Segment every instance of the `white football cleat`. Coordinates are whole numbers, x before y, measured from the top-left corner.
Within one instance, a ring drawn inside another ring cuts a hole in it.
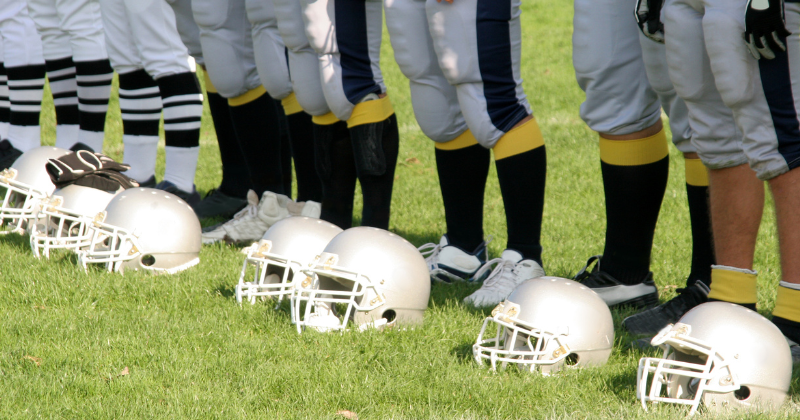
[[[321,210],[319,203],[310,201],[306,202],[296,203],[287,196],[268,191],[264,192],[260,202],[257,201],[257,196],[254,191],[250,190],[247,195],[248,205],[227,222],[208,232],[202,233],[202,240],[204,244],[212,244],[219,241],[224,241],[228,243],[247,243],[259,240],[270,227],[282,219],[292,216],[302,216],[318,218]]]
[[[478,281],[481,279],[474,276],[479,269],[486,263],[487,255],[487,246],[491,239],[487,242],[482,242],[473,253],[470,254],[455,246],[450,245],[447,235],[443,235],[440,240],[440,244],[429,243],[417,248],[423,256],[430,271],[430,276],[432,280],[446,283],[451,283],[461,281]]]
[[[521,253],[507,248],[502,254],[501,258],[497,258],[488,262],[476,273],[476,277],[480,277],[487,271],[491,269],[492,271],[483,283],[482,287],[469,296],[465,298],[463,302],[478,307],[494,306],[505,300],[518,285],[526,280],[546,276],[543,268],[536,262],[532,260],[523,260]]]

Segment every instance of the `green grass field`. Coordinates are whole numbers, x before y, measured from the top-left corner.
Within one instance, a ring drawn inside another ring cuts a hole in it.
[[[351,412],[362,418],[679,418],[689,411],[679,407],[655,406],[646,414],[635,398],[636,365],[643,353],[630,347],[618,324],[629,312],[614,312],[618,336],[608,365],[546,377],[511,370],[494,373],[472,361],[471,346],[488,311],[474,311],[459,304],[477,285],[434,286],[424,325],[414,330],[336,334],[296,333],[285,305],[274,311],[271,304],[237,305],[232,294],[244,256],[227,245],[204,247],[199,266],[174,276],[121,275],[77,268],[73,254],[61,253],[47,261],[34,259],[24,236],[0,236],[0,418],[346,418]],[[561,0],[525,1],[523,8],[525,89],[545,136],[548,155],[548,175],[543,233],[544,265],[550,275],[572,276],[589,256],[602,252],[606,222],[596,134],[584,125],[577,114],[583,95],[576,84],[571,63],[572,4]],[[395,184],[391,229],[418,246],[438,239],[446,229],[432,146],[414,121],[406,79],[399,73],[386,35],[381,63],[400,124],[401,148]],[[681,155],[672,147],[669,183],[655,237],[652,267],[664,300],[672,297],[689,272],[691,243]],[[765,315],[772,311],[779,271],[773,211],[766,211],[755,262],[759,275],[759,308]],[[205,192],[218,184],[222,173],[210,115],[205,113],[197,187]],[[495,236],[490,246],[491,257],[500,255],[506,239],[503,205],[493,167],[485,201],[485,232]],[[122,158],[121,123],[115,96],[107,119],[105,152],[117,159]],[[800,418],[800,380],[794,376],[790,399],[783,412],[765,417]],[[55,142],[53,105],[48,97],[43,119],[43,135],[47,145]],[[157,169],[163,172],[163,149]]]

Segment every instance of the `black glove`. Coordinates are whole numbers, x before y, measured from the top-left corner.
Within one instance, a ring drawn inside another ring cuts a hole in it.
[[[46,169],[52,181],[58,189],[73,184],[85,186],[107,191],[115,191],[139,186],[138,182],[120,173],[129,169],[129,165],[119,163],[105,155],[82,150],[72,153],[68,153],[56,159],[49,159],[46,165]]]
[[[664,44],[664,26],[661,21],[660,16],[664,0],[638,0],[635,10],[635,17],[640,28],[644,35],[652,40]]]
[[[785,40],[791,33],[785,28],[784,7],[784,0],[748,0],[745,16],[745,28],[744,38],[750,52],[756,59],[763,57],[767,59],[773,59],[777,51],[786,51]]]

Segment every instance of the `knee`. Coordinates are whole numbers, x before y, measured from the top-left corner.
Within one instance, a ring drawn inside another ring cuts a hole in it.
[[[213,0],[192,0],[192,10],[195,21],[200,28],[207,30],[213,30],[222,28],[226,23],[228,15],[228,2]]]

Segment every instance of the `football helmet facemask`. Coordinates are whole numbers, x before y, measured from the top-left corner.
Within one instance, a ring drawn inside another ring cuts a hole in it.
[[[55,186],[46,170],[46,165],[49,159],[59,157],[71,152],[65,149],[48,146],[43,146],[25,152],[17,159],[11,167],[0,172],[0,194],[2,194],[2,204],[0,208],[0,233],[5,234],[13,232],[23,233],[31,220],[35,218],[40,209],[41,201],[46,198],[55,190]]]
[[[422,323],[424,312],[427,307],[430,294],[430,279],[426,263],[416,247],[397,235],[381,229],[366,227],[356,227],[344,231],[333,238],[309,269],[304,270],[305,278],[296,278],[294,284],[295,290],[291,298],[292,314],[300,333],[307,325],[321,332],[346,329],[350,320],[361,330],[369,328],[381,328],[388,325],[412,325]]]
[[[56,191],[48,198],[43,200],[35,222],[31,224],[30,242],[33,252],[36,257],[43,255],[48,258],[51,249],[68,249],[76,251],[88,246],[91,238],[88,227],[96,214],[104,210],[114,196],[112,193],[88,187],[77,185],[70,185]]]
[[[337,234],[341,233],[342,229],[328,222],[318,219],[306,217],[291,217],[282,220],[270,227],[259,242],[255,242],[246,250],[247,256],[243,264],[238,284],[235,289],[236,300],[240,303],[245,299],[254,304],[257,297],[276,297],[279,302],[285,297],[290,297],[292,290],[292,283],[296,276],[306,278],[299,271],[307,268]],[[253,281],[244,281],[249,276]]]
[[[754,410],[774,410],[781,406],[786,398],[790,383],[792,370],[791,352],[783,335],[774,324],[759,314],[736,304],[724,302],[710,302],[698,306],[689,311],[674,325],[667,326],[652,339],[651,344],[662,348],[664,352],[662,358],[648,357],[640,359],[637,375],[637,395],[646,411],[648,401],[683,404],[692,406],[689,415],[695,414],[701,402],[709,411],[720,411],[729,409]]]
[[[90,241],[86,248],[78,253],[81,265],[85,267],[91,263],[105,264],[108,271],[141,270],[158,273],[175,273],[191,267],[199,263],[199,254],[201,247],[201,227],[197,217],[189,205],[175,195],[160,190],[148,188],[132,188],[119,193],[109,203],[105,210],[96,215],[89,226]]]
[[[607,305],[594,291],[574,281],[555,277],[543,277],[526,280],[518,285],[505,301],[499,304],[485,320],[473,348],[473,354],[477,363],[482,365],[485,359],[489,361],[493,370],[513,363],[522,368],[548,375],[568,366],[572,367],[597,366],[605,364],[609,358],[614,340],[613,320]]]

